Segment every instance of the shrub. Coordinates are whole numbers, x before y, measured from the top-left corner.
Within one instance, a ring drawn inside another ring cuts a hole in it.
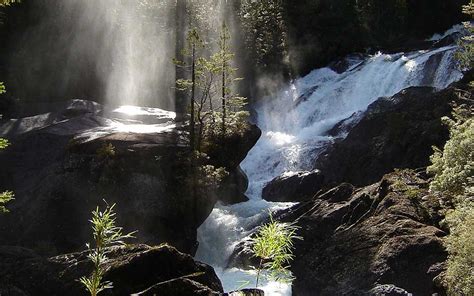
[[[14,199],[14,195],[13,192],[9,191],[4,192],[0,193],[0,213],[7,213],[8,211],[4,205],[8,202]],[[9,146],[9,142],[6,139],[0,138],[0,150],[3,149],[4,149]],[[1,88],[1,84],[0,86]]]
[[[447,264],[445,280],[448,290],[448,295],[474,295],[474,200],[464,200],[457,205],[455,210],[448,212],[445,221],[448,225],[450,229],[450,235],[445,238],[445,245],[449,254]]]
[[[111,158],[115,156],[116,154],[115,147],[110,143],[105,143],[98,149],[97,149],[96,153],[99,158]]]
[[[295,239],[302,239],[296,235],[297,227],[291,224],[274,221],[272,216],[270,213],[270,222],[260,227],[252,241],[252,250],[253,256],[258,258],[260,262],[257,270],[256,287],[258,287],[260,274],[262,270],[269,272],[269,277],[277,281],[292,281],[292,276],[288,268],[290,263],[294,257],[293,253],[294,245],[293,243]]]
[[[10,201],[14,199],[14,195],[13,192],[9,191],[4,192],[0,193],[0,213],[7,213],[8,211],[8,210],[4,205]]]
[[[465,190],[474,186],[473,178],[474,172],[474,119],[471,112],[461,108],[457,108],[454,114],[454,119],[445,118],[443,119],[450,128],[450,138],[445,145],[443,151],[434,147],[434,153],[431,158],[432,164],[427,171],[435,175],[430,187],[432,191],[442,192],[452,197],[464,194]]]
[[[131,233],[124,235],[121,227],[116,226],[116,215],[114,211],[115,204],[111,206],[107,206],[104,211],[100,211],[98,206],[92,213],[92,218],[90,221],[92,226],[94,242],[95,246],[92,248],[90,244],[86,244],[89,250],[88,258],[94,263],[94,269],[92,273],[89,277],[83,277],[78,280],[84,285],[91,296],[97,296],[102,291],[113,288],[113,283],[108,281],[103,281],[103,277],[105,272],[103,265],[107,260],[106,248],[108,248],[125,244],[124,240],[133,237],[133,233]]]
[[[3,149],[7,148],[10,144],[8,140],[3,138],[0,138],[0,150]]]

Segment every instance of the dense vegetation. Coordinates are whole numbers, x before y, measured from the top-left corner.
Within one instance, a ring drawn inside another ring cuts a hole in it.
[[[474,169],[474,103],[470,97],[473,85],[471,81],[468,93],[461,91],[459,95],[460,105],[455,106],[452,118],[443,118],[445,124],[449,126],[450,138],[442,150],[435,148],[435,153],[431,158],[432,164],[427,170],[435,176],[430,185],[430,190],[437,192],[445,199],[448,204],[452,204],[453,208],[449,209],[446,215],[445,222],[451,232],[444,242],[449,254],[445,279],[448,295],[472,295],[474,291]],[[470,23],[465,23],[471,34],[463,38],[458,56],[462,67],[468,68],[472,67],[474,57],[473,36],[474,30]],[[474,2],[464,7],[463,12],[474,17]]]

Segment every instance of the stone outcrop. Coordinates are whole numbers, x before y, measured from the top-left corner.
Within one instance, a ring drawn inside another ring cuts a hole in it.
[[[292,174],[288,174],[277,177],[268,183],[263,189],[262,198],[268,201],[281,202],[299,202],[311,199],[316,193],[322,189],[325,184],[324,181],[324,177],[319,170],[308,172],[299,172]]]
[[[174,248],[167,245],[152,247],[144,245],[136,245],[124,247],[115,247],[108,250],[107,255],[109,259],[105,264],[104,280],[113,282],[113,289],[102,292],[103,295],[153,295],[152,291],[159,292],[158,295],[174,295],[178,296],[197,295],[221,295],[223,291],[222,286],[212,267],[193,260],[191,256],[181,253]],[[24,295],[86,295],[85,288],[77,281],[80,277],[89,275],[92,270],[92,263],[87,257],[87,252],[74,253],[48,258],[40,257],[30,250],[17,247],[0,247],[0,294],[7,296]]]
[[[224,180],[217,193],[219,200],[225,204],[232,204],[240,202],[248,201],[248,197],[245,196],[245,192],[248,186],[248,179],[241,169],[239,165],[245,158],[248,152],[257,142],[261,135],[261,131],[256,125],[250,124],[239,133],[228,135],[223,138],[216,134],[212,144],[205,147],[204,151],[210,160],[210,163],[216,167],[223,167],[230,173]]]
[[[339,140],[317,159],[315,163],[316,168],[321,170],[327,181],[331,183],[349,182],[357,186],[364,186],[377,181],[385,174],[390,172],[395,168],[415,168],[424,167],[429,164],[429,157],[432,153],[432,146],[442,146],[448,137],[447,127],[442,124],[441,117],[450,115],[452,109],[450,103],[457,98],[455,86],[438,92],[428,87],[411,87],[389,98],[381,98],[369,106],[367,110],[363,115],[355,114],[355,120],[345,120],[351,124],[350,128],[344,128],[344,121],[328,133],[334,136],[340,133],[344,135],[349,131],[345,138]],[[338,126],[342,130],[337,130]]]
[[[143,108],[127,110],[130,114],[107,109],[90,101],[74,100],[66,104],[52,104],[50,113],[0,122],[0,136],[8,138],[12,145],[0,153],[2,168],[0,175],[0,190],[11,190],[15,192],[15,200],[9,204],[10,214],[0,216],[0,244],[21,245],[49,255],[79,250],[89,239],[90,227],[88,223],[92,210],[99,205],[104,205],[103,198],[110,204],[116,203],[118,221],[127,231],[138,230],[137,238],[141,243],[154,244],[167,242],[184,252],[193,254],[197,248],[196,231],[212,210],[218,195],[213,187],[193,199],[189,175],[190,169],[189,155],[184,128],[173,119],[173,113],[157,109]],[[253,129],[254,137],[246,137],[239,146],[233,141],[227,152],[235,157],[226,166],[232,174],[218,189],[229,192],[229,196],[242,196],[247,186],[245,175],[238,169],[238,163],[258,138],[259,129]],[[30,110],[22,110],[21,114],[29,114]],[[231,149],[239,150],[232,154]],[[45,105],[40,110],[48,109]]]
[[[406,290],[414,295],[430,295],[436,292],[442,292],[433,279],[442,271],[442,262],[447,258],[441,239],[446,233],[440,229],[438,224],[441,218],[437,212],[440,208],[437,197],[430,195],[427,189],[429,183],[411,171],[400,171],[385,176],[377,183],[357,190],[345,183],[325,193],[315,196],[312,200],[298,205],[280,215],[279,219],[294,222],[300,227],[299,234],[305,240],[296,242],[295,259],[292,265],[292,272],[296,278],[293,284],[293,295],[368,295],[371,289],[374,296],[384,289],[394,293]]]

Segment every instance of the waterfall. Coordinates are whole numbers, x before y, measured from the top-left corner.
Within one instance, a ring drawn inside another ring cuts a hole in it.
[[[116,0],[104,1],[82,0],[34,0],[22,4],[32,25],[23,29],[7,45],[12,56],[8,62],[8,80],[13,81],[19,80],[30,82],[15,90],[19,97],[35,101],[42,100],[47,101],[79,98],[97,100],[110,106],[131,105],[157,107],[169,110],[175,110],[175,76],[176,68],[172,61],[176,52],[183,49],[175,46],[184,47],[188,26],[196,27],[208,46],[208,51],[215,51],[225,7],[231,7],[223,0],[198,0],[188,1],[188,12],[182,16],[185,28],[176,28],[176,0]],[[228,27],[234,27],[233,21],[229,16]],[[180,43],[176,42],[177,34],[184,40]]]
[[[432,86],[441,90],[463,76],[457,69],[454,57],[456,46],[448,46],[440,48],[407,53],[389,54],[378,53],[368,57],[349,57],[344,62],[344,70],[339,73],[328,67],[315,70],[304,77],[295,81],[286,89],[274,96],[263,99],[259,105],[255,107],[258,117],[257,123],[262,131],[262,135],[240,166],[249,178],[249,186],[246,193],[250,201],[228,206],[218,204],[205,222],[198,230],[199,247],[196,258],[214,266],[222,281],[226,291],[234,290],[246,281],[250,282],[249,286],[254,286],[255,276],[252,271],[246,271],[235,268],[227,268],[228,260],[237,244],[248,236],[269,210],[285,208],[292,204],[267,202],[261,198],[262,188],[272,179],[282,174],[311,169],[320,148],[331,142],[331,137],[324,134],[338,122],[366,109],[369,105],[379,98],[393,95],[410,86]],[[291,286],[272,282],[265,282],[262,287],[268,295],[291,295]]]

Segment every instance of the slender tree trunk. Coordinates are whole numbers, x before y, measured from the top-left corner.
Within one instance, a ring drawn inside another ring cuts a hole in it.
[[[222,55],[222,90],[221,88],[222,94],[221,92],[222,98],[222,136],[225,137],[226,131],[226,73],[227,69],[226,56],[226,31],[225,33],[226,27],[225,22],[223,22],[222,29],[223,38],[222,39],[222,47],[221,51]]]
[[[191,81],[192,79],[191,91],[190,122],[190,146],[192,153],[195,149],[195,93],[196,73],[195,69],[196,65],[196,45],[194,42],[192,45],[192,66]]]
[[[182,51],[184,47],[186,28],[186,0],[177,0],[176,4],[175,19],[175,46],[176,44],[175,52],[175,56],[176,60],[180,61],[184,61],[184,57]],[[186,97],[185,92],[179,91],[176,87],[175,92],[175,109],[178,121],[182,119],[187,110]],[[175,68],[175,72],[176,80],[185,78],[185,74],[183,69],[177,65]]]
[[[195,94],[196,72],[196,43],[197,42],[193,41],[192,46],[192,64],[191,79],[192,83],[191,88],[190,124],[190,140],[191,162],[192,184],[193,212],[194,210],[194,223],[197,227],[198,205],[198,180],[197,176],[198,172],[196,163],[195,142]]]

